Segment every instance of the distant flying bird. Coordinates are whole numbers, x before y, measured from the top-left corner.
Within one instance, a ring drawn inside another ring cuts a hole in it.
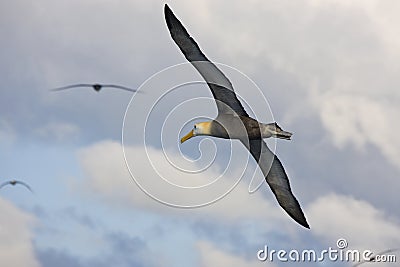
[[[106,87],[111,88],[115,88],[133,92],[136,92],[137,90],[122,86],[118,85],[110,84],[100,84],[94,83],[96,84],[78,84],[70,85],[62,87],[51,89],[51,91],[59,91],[73,88],[84,87],[90,87],[94,89],[95,91],[99,92],[102,88]]]
[[[369,260],[365,260],[358,263],[352,266],[355,267],[361,265],[365,263],[371,262],[375,262],[376,261],[376,257],[379,255],[380,256],[393,252],[399,251],[400,249],[400,248],[396,248],[392,249],[388,249],[380,252],[371,257]]]
[[[262,171],[280,206],[297,222],[304,227],[309,228],[308,224],[298,201],[292,193],[288,178],[280,161],[277,157],[268,147],[263,138],[273,137],[290,140],[292,133],[284,131],[275,123],[264,124],[259,122],[248,115],[236,96],[232,84],[224,74],[204,55],[195,41],[189,34],[167,5],[166,4],[164,10],[166,22],[172,38],[178,46],[186,58],[197,70],[202,76],[207,83],[216,102],[218,112],[218,116],[214,120],[195,124],[193,130],[181,139],[181,144],[194,136],[205,135],[228,139],[238,139],[243,143],[255,159]]]
[[[24,182],[16,180],[12,180],[4,182],[0,185],[0,189],[9,184],[13,186],[17,185],[15,184],[20,184],[24,186],[30,191],[33,193],[33,192],[30,186]]]

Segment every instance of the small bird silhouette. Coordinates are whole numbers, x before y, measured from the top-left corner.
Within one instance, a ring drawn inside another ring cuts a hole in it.
[[[33,192],[30,186],[24,182],[16,180],[12,180],[4,182],[0,185],[0,189],[9,184],[13,186],[17,185],[15,184],[20,184],[24,186],[30,191],[33,193]]]
[[[62,87],[51,89],[51,91],[59,91],[73,88],[84,87],[92,87],[95,91],[99,92],[102,88],[106,87],[111,88],[115,88],[133,92],[134,92],[138,91],[127,87],[111,84],[100,84],[96,83],[94,84],[78,84],[70,85]]]

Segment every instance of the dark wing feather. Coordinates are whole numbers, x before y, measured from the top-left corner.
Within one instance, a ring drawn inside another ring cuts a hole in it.
[[[304,227],[309,228],[308,224],[299,203],[291,191],[290,184],[286,173],[278,157],[271,151],[263,140],[258,139],[248,141],[242,141],[242,142],[254,157],[266,178],[266,180],[275,196],[279,204],[293,219]]]
[[[20,184],[24,186],[30,191],[33,193],[33,192],[30,186],[24,182],[20,181],[16,181],[17,184]]]
[[[51,91],[57,91],[64,90],[72,88],[83,87],[93,87],[93,84],[73,84],[75,85],[70,85],[62,87],[58,87],[58,88],[51,89]]]
[[[101,86],[105,87],[114,88],[115,88],[124,90],[134,92],[138,91],[137,90],[122,86],[118,85],[110,84],[105,84]]]
[[[3,182],[0,186],[0,189],[7,185],[8,184],[10,184],[10,181],[5,181],[7,182]]]
[[[232,84],[224,74],[204,55],[195,41],[188,33],[182,24],[175,16],[170,8],[166,4],[164,9],[166,22],[172,38],[178,46],[188,61],[196,68],[207,83],[215,99],[219,113],[224,113],[235,114],[242,116],[249,116],[246,112],[235,94]]]

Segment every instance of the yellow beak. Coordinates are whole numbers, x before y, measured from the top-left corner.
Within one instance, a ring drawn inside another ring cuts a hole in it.
[[[194,132],[192,129],[189,133],[182,138],[181,139],[181,143],[182,143],[191,138],[194,136]]]

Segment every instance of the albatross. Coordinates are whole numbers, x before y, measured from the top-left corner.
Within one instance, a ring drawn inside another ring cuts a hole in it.
[[[203,135],[229,139],[237,139],[241,141],[249,151],[258,164],[279,204],[288,214],[292,218],[303,227],[310,228],[298,201],[292,193],[288,177],[281,162],[278,158],[268,147],[263,138],[273,137],[283,139],[290,140],[292,133],[285,131],[275,123],[261,123],[249,116],[236,96],[232,85],[228,78],[203,54],[195,40],[191,37],[182,24],[177,18],[166,3],[164,10],[166,23],[172,38],[182,52],[185,57],[197,70],[207,83],[216,102],[218,113],[217,117],[213,120],[195,124],[192,130],[180,140],[182,143],[195,136],[199,136]]]
[[[0,185],[0,189],[9,184],[13,186],[17,185],[15,184],[20,184],[24,186],[30,191],[33,193],[33,192],[30,186],[24,182],[22,181],[15,180],[11,180],[9,181],[4,182]]]
[[[96,83],[94,84],[76,84],[55,88],[50,90],[53,91],[59,91],[73,88],[84,87],[89,87],[93,88],[96,92],[98,92],[103,88],[107,87],[110,88],[114,88],[134,92],[138,91],[127,87],[113,84],[100,84]]]

